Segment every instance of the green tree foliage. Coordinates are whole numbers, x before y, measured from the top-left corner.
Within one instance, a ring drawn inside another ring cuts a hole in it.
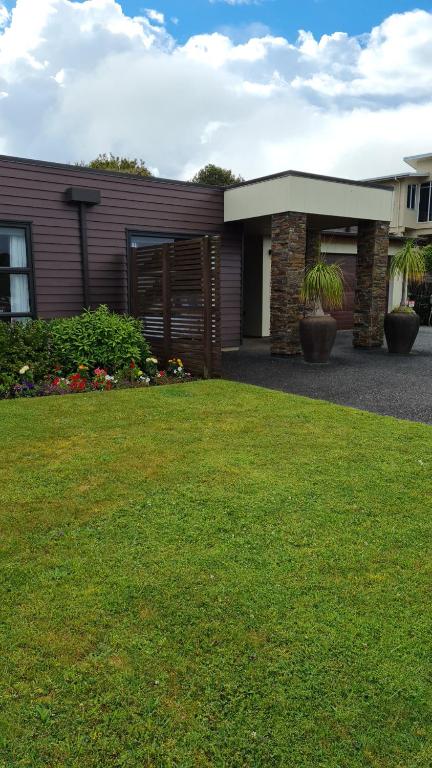
[[[432,244],[425,245],[422,250],[425,259],[425,263],[426,271],[430,273],[432,273]]]
[[[152,175],[146,165],[145,161],[141,159],[124,157],[112,154],[101,153],[93,160],[87,163],[83,162],[77,164],[80,166],[104,170],[109,170],[148,177]]]
[[[244,181],[243,177],[235,175],[231,170],[220,167],[213,164],[207,164],[195,174],[191,180],[192,182],[218,186],[226,186]]]

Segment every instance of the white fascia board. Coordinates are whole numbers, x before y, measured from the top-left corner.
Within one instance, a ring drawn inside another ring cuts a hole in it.
[[[261,181],[226,190],[224,194],[225,221],[236,221],[290,211],[352,219],[365,219],[391,221],[392,216],[393,198],[392,191],[383,189],[308,177],[290,175],[283,177]]]

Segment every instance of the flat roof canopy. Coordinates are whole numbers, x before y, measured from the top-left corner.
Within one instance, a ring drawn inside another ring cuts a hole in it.
[[[326,226],[335,226],[339,220],[342,227],[360,219],[383,221],[392,221],[393,191],[391,187],[386,187],[363,182],[320,176],[293,171],[289,171],[282,174],[246,182],[226,189],[224,195],[224,222],[238,221],[291,211],[309,214],[316,222],[316,226],[326,227],[325,220],[332,221]]]

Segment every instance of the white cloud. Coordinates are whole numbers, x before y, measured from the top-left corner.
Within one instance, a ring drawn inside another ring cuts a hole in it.
[[[168,32],[161,17],[128,16],[116,0],[18,0],[10,17],[0,13],[4,28],[0,33],[0,152],[63,161],[87,159],[106,151],[142,157],[163,176],[188,178],[205,163],[214,162],[249,177],[289,168],[362,177],[394,172],[402,168],[401,156],[432,150],[432,68],[429,61],[432,44],[432,14],[420,10],[391,16],[379,26],[358,39],[339,31],[316,40],[310,32],[302,31],[295,45],[284,38],[257,32],[242,44],[235,44],[228,33],[198,34],[180,46]]]
[[[164,14],[163,13],[156,10],[154,9],[149,8],[145,9],[146,14],[150,20],[155,22],[159,24],[164,24],[165,22]]]
[[[268,50],[274,48],[285,48],[288,44],[284,38],[267,35],[261,38],[252,38],[245,43],[236,45],[225,35],[218,33],[196,35],[190,38],[181,50],[188,58],[208,64],[215,67],[221,67],[230,62],[238,61],[251,62],[261,61],[267,58]]]

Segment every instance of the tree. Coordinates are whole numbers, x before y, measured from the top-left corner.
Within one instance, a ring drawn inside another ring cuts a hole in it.
[[[226,186],[244,181],[243,177],[235,175],[231,170],[220,167],[213,164],[207,164],[195,174],[191,180],[193,182],[218,186]]]
[[[146,165],[145,160],[134,158],[133,159],[112,154],[101,153],[93,160],[87,163],[83,162],[77,163],[77,165],[96,169],[109,170],[120,172],[133,174],[148,177],[152,175]]]
[[[402,277],[402,291],[400,307],[403,308],[408,306],[408,286],[409,282],[420,283],[424,278],[426,270],[426,262],[424,250],[417,245],[413,240],[407,240],[402,249],[393,256],[390,265],[390,277]]]

